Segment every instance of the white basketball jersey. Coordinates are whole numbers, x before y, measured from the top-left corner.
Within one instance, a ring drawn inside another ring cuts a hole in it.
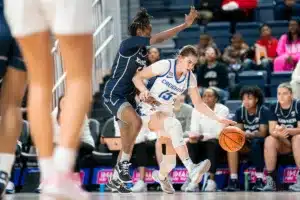
[[[151,96],[152,96],[159,102],[163,104],[173,104],[176,97],[177,96],[185,92],[189,86],[191,74],[191,72],[188,73],[177,79],[176,74],[176,60],[174,59],[170,59],[168,63],[169,65],[169,69],[165,74],[151,78],[148,82],[147,87],[150,92]]]

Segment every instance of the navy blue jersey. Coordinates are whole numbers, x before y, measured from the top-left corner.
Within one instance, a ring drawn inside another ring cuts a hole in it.
[[[150,37],[145,37],[134,36],[125,40],[121,43],[119,51],[116,56],[112,69],[112,76],[107,83],[104,90],[104,94],[105,98],[109,98],[114,95],[125,97],[129,95],[134,95],[135,88],[132,79],[137,71],[137,70],[141,70],[146,66],[147,52],[146,47],[150,45]]]
[[[289,109],[283,109],[278,102],[270,106],[270,111],[269,121],[278,121],[276,122],[280,125],[282,125],[288,128],[297,128],[297,124],[299,120],[300,122],[300,101],[298,100],[293,100],[293,101]]]
[[[252,115],[250,115],[245,107],[243,107],[243,106],[238,109],[235,114],[235,121],[240,124],[243,124],[243,128],[245,132],[254,132],[259,131],[259,126],[262,125],[267,125],[268,123],[269,110],[266,106],[262,105],[263,106],[258,107],[256,113]]]

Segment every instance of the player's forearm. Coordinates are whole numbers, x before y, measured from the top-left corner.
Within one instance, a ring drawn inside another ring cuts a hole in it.
[[[197,104],[196,103],[195,107],[197,111],[205,115],[211,119],[218,121],[219,121],[219,117],[214,113],[215,112],[211,110],[205,103],[201,102]]]
[[[299,135],[300,133],[300,128],[288,128],[288,131],[289,135],[294,136],[295,135]]]
[[[162,42],[165,40],[169,39],[173,37],[179,32],[183,30],[188,27],[185,23],[182,24],[175,27],[162,32],[156,34],[152,36],[151,35],[150,43],[151,45],[154,44]]]
[[[144,80],[137,76],[134,76],[132,80],[136,88],[141,92],[146,91],[144,90],[148,90],[147,89],[143,81]]]

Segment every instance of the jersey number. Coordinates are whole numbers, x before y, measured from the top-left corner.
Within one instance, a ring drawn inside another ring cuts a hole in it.
[[[163,92],[159,95],[159,98],[161,98],[167,101],[167,100],[171,100],[169,99],[174,95],[176,95],[176,93],[174,93],[168,90],[167,90]]]

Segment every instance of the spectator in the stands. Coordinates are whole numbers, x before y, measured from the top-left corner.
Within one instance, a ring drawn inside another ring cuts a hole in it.
[[[198,84],[201,93],[203,93],[204,89],[212,86],[216,87],[219,93],[222,102],[226,101],[229,97],[228,87],[229,83],[228,78],[228,70],[226,65],[222,63],[217,60],[218,51],[217,49],[212,47],[208,47],[205,52],[205,55],[206,63],[200,66],[196,69],[197,79]]]
[[[139,133],[135,141],[134,147],[133,148],[132,159],[136,158],[135,159],[134,165],[138,168],[138,171],[140,175],[138,180],[131,189],[133,193],[134,192],[146,192],[147,190],[147,185],[145,182],[146,171],[146,167],[149,163],[150,161],[149,159],[153,158],[155,154],[155,145],[157,137],[157,136],[154,132],[150,132],[150,131],[144,128],[142,128]],[[118,123],[116,120],[114,120],[115,134],[116,137],[120,137],[120,131]],[[114,163],[115,162],[116,162],[119,152],[113,152]]]
[[[80,172],[80,167],[83,163],[82,164],[82,159],[86,156],[90,154],[91,155],[95,147],[95,143],[93,137],[92,137],[89,125],[89,120],[87,116],[85,116],[81,131],[80,147],[76,158],[74,170],[77,174],[78,173]],[[64,96],[61,96],[58,101],[58,105],[53,111],[51,114],[52,118],[54,133],[54,142],[56,145],[60,136],[60,125],[61,113],[64,106]],[[39,192],[42,188],[42,184],[40,184],[39,188],[35,191]]]
[[[272,35],[272,31],[270,26],[266,24],[264,24],[260,27],[259,32],[260,30],[260,37],[258,41],[257,39],[255,46],[256,46],[255,51],[256,59],[256,63],[259,69],[267,70],[268,71],[272,71],[273,66],[273,62],[277,55],[276,48],[277,50],[278,40],[274,37]]]
[[[251,62],[243,62],[246,60],[244,59],[246,54],[249,49],[249,46],[245,43],[241,34],[237,33],[233,35],[231,39],[231,44],[225,48],[223,55],[223,61],[229,65],[229,71],[232,72],[237,72],[235,73],[241,72],[244,68],[249,69],[247,68],[252,68],[252,67],[248,65],[253,65],[253,61]]]
[[[278,102],[270,106],[269,127],[269,133],[270,135],[266,138],[264,146],[264,154],[265,162],[268,174],[267,177],[267,181],[262,191],[276,191],[276,172],[277,156],[281,154],[282,156],[293,152],[295,163],[298,169],[300,168],[300,101],[293,99],[292,89],[289,83],[283,83],[278,86],[277,92],[277,96]],[[297,177],[297,182],[289,187],[289,190],[293,191],[300,192],[300,175],[298,172]]]
[[[218,162],[217,161],[219,153],[219,149],[218,138],[219,134],[224,127],[223,125],[215,121],[210,119],[202,114],[198,112],[194,109],[192,113],[191,126],[189,136],[189,141],[187,145],[189,152],[191,158],[194,163],[198,163],[200,160],[207,159],[211,160],[211,167],[209,171],[210,175],[209,179],[205,187],[205,191],[210,192],[216,191],[215,175]],[[221,104],[217,103],[219,99],[218,92],[212,87],[207,89],[206,89],[203,95],[203,100],[209,108],[210,107],[219,117],[228,117],[229,113],[229,109],[225,106]],[[197,191],[198,185],[191,183],[189,179],[188,179],[181,189],[184,191]]]
[[[210,35],[206,34],[202,34],[201,33],[199,42],[197,46],[198,56],[199,64],[204,64],[206,62],[205,55],[205,50],[209,47],[211,47],[209,46],[216,48],[214,49],[218,49],[216,43],[214,42],[212,37]],[[219,49],[218,51],[218,55],[220,54]]]
[[[292,77],[291,84],[293,91],[293,96],[295,99],[299,99],[300,101],[300,60],[296,66],[295,70],[293,72]]]
[[[160,60],[160,53],[159,49],[154,47],[150,47],[148,50],[148,55],[147,64],[148,66]]]
[[[176,117],[180,122],[182,126],[183,132],[185,133],[189,131],[190,129],[190,125],[192,113],[193,107],[190,105],[186,103],[185,104],[186,94],[184,93],[180,95],[175,99],[174,106],[173,110]]]
[[[294,16],[300,16],[300,4],[295,0],[283,0],[283,2],[278,2],[278,0],[274,10],[276,14],[274,15],[276,20],[292,20],[290,19]]]
[[[293,19],[289,21],[288,33],[282,35],[278,43],[277,50],[278,57],[274,60],[274,71],[291,71],[293,70],[300,59],[300,19]]]
[[[231,191],[238,191],[240,190],[238,178],[239,153],[249,153],[250,160],[252,164],[256,169],[256,183],[252,189],[252,190],[257,191],[262,189],[263,185],[263,175],[264,163],[263,150],[264,140],[268,133],[268,125],[269,109],[263,105],[264,101],[263,91],[257,86],[247,86],[242,88],[240,95],[242,101],[242,105],[235,113],[235,121],[239,124],[235,125],[246,132],[246,144],[243,149],[239,152],[227,152],[228,160],[228,164],[230,172],[230,178],[228,187],[224,190]]]

